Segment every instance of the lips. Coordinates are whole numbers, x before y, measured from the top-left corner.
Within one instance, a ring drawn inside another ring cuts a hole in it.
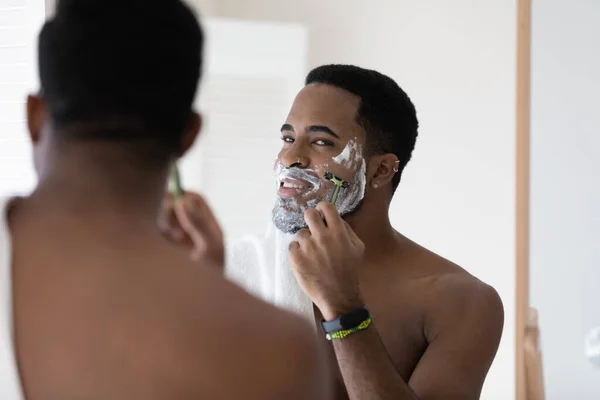
[[[305,181],[297,179],[289,178],[284,178],[280,180],[280,185],[278,191],[278,195],[282,198],[287,199],[297,197],[304,194],[308,193],[314,187],[312,183]]]
[[[279,164],[275,172],[277,178],[278,188],[277,193],[280,198],[286,200],[295,200],[306,199],[319,190],[321,186],[322,181],[316,171],[308,169],[293,168],[286,168]]]

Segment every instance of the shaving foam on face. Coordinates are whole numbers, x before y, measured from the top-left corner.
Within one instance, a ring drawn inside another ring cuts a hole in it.
[[[310,169],[290,168],[285,168],[279,163],[275,171],[276,178],[278,183],[285,178],[288,178],[305,182],[311,185],[310,190],[305,193],[302,197],[307,197],[317,192],[320,188],[322,183],[317,174],[314,170]]]
[[[304,204],[299,204],[295,198],[285,199],[278,197],[272,212],[272,220],[276,228],[285,233],[294,233],[306,226],[304,219],[304,213],[309,208],[315,208],[318,203],[318,199],[313,199]],[[282,179],[287,178],[299,180],[307,183],[311,185],[311,189],[302,195],[303,198],[314,195],[321,188],[322,182],[319,178],[314,170],[308,170],[297,168],[287,168],[278,163],[275,169],[275,173],[277,185],[279,185]]]
[[[366,189],[366,161],[362,158],[357,161],[358,167],[348,188],[342,190],[339,195],[336,203],[336,207],[341,216],[346,215],[357,210],[364,197]]]
[[[357,149],[356,143],[354,140],[350,140],[340,154],[332,159],[334,163],[344,166],[351,167],[349,166],[351,159],[352,151]]]
[[[346,167],[355,169],[353,177],[348,188],[342,189],[336,202],[336,207],[341,216],[343,216],[356,211],[365,195],[366,187],[366,162],[362,155],[362,147],[352,140],[347,146],[347,156],[345,150],[333,160],[337,163],[344,162]],[[272,213],[273,223],[278,230],[287,233],[294,233],[307,226],[304,220],[304,213],[309,208],[314,208],[321,201],[326,200],[326,197],[312,199],[304,205],[298,204],[295,199],[282,199],[278,197]],[[309,192],[310,196],[317,193],[322,184],[323,177],[318,177],[313,170],[304,170],[297,168],[287,168],[279,164],[275,171],[278,183],[284,176],[308,182],[314,186]]]
[[[310,208],[315,208],[319,202],[316,198],[309,201],[304,205],[300,205],[293,199],[284,199],[278,198],[272,212],[272,219],[273,223],[278,230],[285,233],[295,233],[307,226],[304,220],[304,213]]]
[[[336,207],[341,215],[343,216],[356,210],[364,197],[366,189],[366,161],[362,154],[362,146],[355,140],[349,140],[342,152],[337,156],[333,158],[333,162],[345,167],[355,169],[355,173],[349,187],[342,190],[336,203]]]

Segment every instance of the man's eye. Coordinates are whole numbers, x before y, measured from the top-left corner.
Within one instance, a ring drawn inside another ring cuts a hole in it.
[[[294,142],[294,138],[290,136],[284,136],[280,139],[283,141],[287,143],[292,143]]]
[[[322,139],[317,139],[319,140],[315,140],[313,143],[319,146],[333,146],[333,143],[330,141]]]

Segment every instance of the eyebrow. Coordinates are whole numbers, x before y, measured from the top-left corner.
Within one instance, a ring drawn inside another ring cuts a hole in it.
[[[338,139],[340,139],[339,137],[333,130],[326,126],[318,125],[311,125],[305,128],[305,133],[324,133],[334,137]],[[287,131],[291,132],[295,132],[295,131],[292,125],[288,124],[284,124],[281,129],[281,132]]]

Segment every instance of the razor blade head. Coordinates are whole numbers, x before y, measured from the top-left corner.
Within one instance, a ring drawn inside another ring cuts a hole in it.
[[[339,186],[343,188],[347,188],[349,186],[349,182],[348,182],[343,179],[338,177],[330,172],[326,172],[324,178],[326,179],[333,183],[334,185]]]

